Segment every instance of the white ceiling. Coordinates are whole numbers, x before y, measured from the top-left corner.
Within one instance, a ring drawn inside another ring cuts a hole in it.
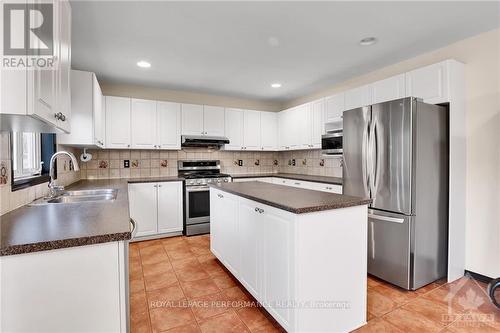
[[[500,26],[499,2],[249,2],[210,2],[72,1],[73,28],[72,55],[73,68],[96,72],[99,79],[109,82],[134,84],[280,102],[288,101],[353,77]],[[363,47],[357,43],[366,36],[375,36],[380,40],[375,46]],[[153,63],[150,69],[137,68],[136,62],[143,59]],[[274,82],[282,82],[283,88],[273,89],[269,86]]]

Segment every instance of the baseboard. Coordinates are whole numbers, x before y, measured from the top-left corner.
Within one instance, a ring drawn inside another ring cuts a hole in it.
[[[493,278],[477,273],[466,270],[465,269],[465,274],[468,274],[475,279],[485,283],[488,284],[493,280]]]

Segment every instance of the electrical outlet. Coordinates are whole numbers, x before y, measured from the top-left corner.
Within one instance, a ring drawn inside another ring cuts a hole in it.
[[[238,160],[238,164],[239,166],[243,166],[243,160],[239,159],[241,160]]]
[[[124,160],[124,168],[129,168],[130,166],[130,160]]]
[[[292,166],[296,166],[296,160],[294,159],[292,159]]]

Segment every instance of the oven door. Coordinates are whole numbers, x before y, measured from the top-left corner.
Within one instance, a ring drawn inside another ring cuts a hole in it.
[[[343,135],[342,131],[335,131],[337,132],[327,133],[328,134],[322,136],[322,152],[323,154],[334,155],[341,155],[343,152]]]
[[[209,187],[207,186],[186,186],[186,225],[190,225],[202,223],[206,223],[210,221],[210,210]]]

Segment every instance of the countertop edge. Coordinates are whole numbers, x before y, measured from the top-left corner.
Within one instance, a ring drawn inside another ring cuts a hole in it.
[[[296,214],[302,214],[316,212],[331,210],[339,209],[357,206],[367,205],[371,203],[371,199],[359,199],[359,201],[326,205],[305,207],[303,208],[297,209],[286,206],[283,206],[277,203],[273,202],[253,196],[241,193],[241,192],[229,190],[229,189],[221,187],[217,185],[212,185],[212,184],[208,187],[216,189],[248,199],[254,201],[273,207]]]
[[[82,237],[40,242],[27,244],[8,246],[4,248],[0,249],[0,256],[5,256],[23,254],[67,248],[76,247],[106,243],[109,242],[131,240],[131,232],[125,232],[123,233],[118,233],[94,236]]]

